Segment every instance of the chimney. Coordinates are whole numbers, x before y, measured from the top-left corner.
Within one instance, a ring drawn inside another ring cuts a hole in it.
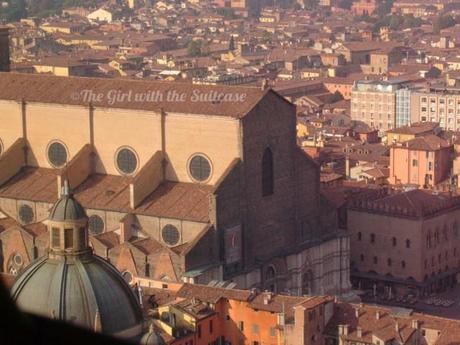
[[[265,291],[263,295],[264,305],[268,305],[271,302],[272,298],[272,293],[268,291]]]
[[[349,325],[347,324],[343,326],[343,335],[347,336],[349,332]]]
[[[0,72],[9,72],[10,70],[10,53],[9,32],[9,28],[0,26]]]
[[[362,328],[358,326],[357,329],[357,336],[358,338],[362,338]]]
[[[381,315],[380,312],[381,311],[376,311],[376,320],[380,320]]]
[[[261,89],[262,91],[266,90],[268,87],[268,82],[267,78],[265,78],[262,80]]]
[[[419,327],[419,321],[417,320],[412,320],[412,328],[414,329],[418,329]]]
[[[358,318],[359,318],[360,314],[360,312],[359,308],[355,308],[355,317]]]
[[[400,330],[399,324],[397,321],[395,324],[395,330],[398,334]]]

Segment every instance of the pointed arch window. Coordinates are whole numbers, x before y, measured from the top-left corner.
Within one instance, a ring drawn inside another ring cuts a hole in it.
[[[262,164],[262,194],[264,197],[274,194],[274,182],[273,159],[273,154],[270,148],[266,148],[263,155]]]

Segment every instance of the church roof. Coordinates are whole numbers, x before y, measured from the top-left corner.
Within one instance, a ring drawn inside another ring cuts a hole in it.
[[[161,110],[168,112],[225,116],[237,118],[243,117],[262,99],[266,92],[257,87],[198,85],[186,83],[178,83],[119,79],[97,78],[67,77],[14,73],[0,73],[0,100],[6,100],[49,103],[72,105],[89,106],[108,108],[117,108],[161,112]],[[161,99],[157,96],[149,101],[141,101],[140,95],[149,95],[162,95]],[[226,101],[216,101],[212,98],[219,94],[225,95]],[[180,99],[167,98],[173,94],[178,95],[185,95]],[[113,94],[124,95],[112,102],[111,101]],[[91,98],[89,94],[103,96],[98,100]]]

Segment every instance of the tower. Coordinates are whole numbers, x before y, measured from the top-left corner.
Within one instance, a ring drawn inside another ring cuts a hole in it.
[[[9,46],[10,48],[9,39],[9,28],[5,27],[0,27],[0,72],[9,72],[10,70],[10,55]]]

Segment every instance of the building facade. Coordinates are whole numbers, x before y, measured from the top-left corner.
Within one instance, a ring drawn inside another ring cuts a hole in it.
[[[354,85],[351,96],[351,119],[363,122],[373,128],[377,129],[381,132],[389,130],[396,126],[396,92],[401,86],[401,81],[359,81]]]
[[[332,215],[335,211],[319,194],[319,167],[296,146],[296,117],[293,105],[271,90],[132,81],[11,74],[1,74],[0,106],[3,125],[0,129],[1,154],[0,159],[0,206],[3,215],[1,233],[3,270],[17,272],[47,248],[46,231],[41,224],[50,206],[57,200],[63,180],[67,179],[88,215],[92,246],[97,254],[111,261],[128,279],[137,276],[169,281],[208,282],[212,280],[231,280],[242,288],[259,287],[296,294],[309,293],[341,293],[349,290],[348,274],[349,264],[348,239],[339,232]],[[15,265],[14,254],[22,252],[22,265]]]
[[[412,122],[438,122],[443,129],[456,131],[460,130],[460,89],[431,89],[426,91],[421,91],[412,93],[411,98],[411,118]]]
[[[460,218],[460,197],[420,190],[414,190],[408,192],[392,194],[382,193],[369,199],[354,200],[349,206],[347,224],[351,239],[352,267],[352,279],[355,286],[371,290],[376,289],[377,293],[392,291],[393,295],[409,293],[421,295],[443,290],[457,283],[460,266],[460,239],[458,234]]]
[[[449,142],[432,134],[418,137],[402,143],[398,143],[392,146],[390,150],[390,170],[389,183],[394,184],[411,185],[421,187],[435,186],[448,178],[451,172],[453,147]]]

